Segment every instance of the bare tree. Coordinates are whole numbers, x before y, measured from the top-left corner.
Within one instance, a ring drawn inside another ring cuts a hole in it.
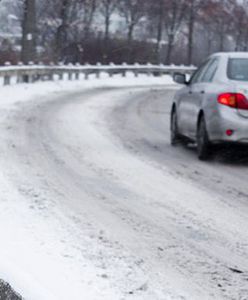
[[[146,1],[144,0],[120,0],[118,6],[120,13],[125,19],[127,26],[128,31],[127,34],[128,43],[131,43],[133,39],[133,35],[135,27],[139,24],[140,20],[145,16],[146,10]]]
[[[187,0],[167,0],[165,6],[166,15],[165,16],[165,31],[167,35],[167,52],[165,61],[168,65],[171,61],[171,55],[176,36],[178,33],[184,19]]]
[[[211,8],[212,10],[209,16],[211,19],[214,26],[213,29],[217,37],[219,43],[218,50],[218,51],[222,51],[221,52],[225,50],[225,44],[226,38],[231,32],[231,30],[232,22],[227,22],[227,20],[232,20],[231,11],[232,0],[219,0],[211,3]]]
[[[164,27],[165,7],[165,0],[159,0],[155,2],[151,2],[148,7],[147,14],[152,32],[156,32],[154,34],[155,37],[156,35],[155,55],[157,63],[160,63],[161,61],[160,53],[161,43],[163,36]]]
[[[83,39],[86,40],[89,36],[92,31],[92,27],[94,19],[95,14],[99,0],[70,0],[69,10],[68,17],[68,22],[70,29],[70,36],[77,40]]]
[[[199,13],[199,12],[208,1],[204,0],[188,0],[187,3],[187,11],[188,21],[187,19],[188,27],[188,39],[187,46],[188,44],[187,63],[190,65],[192,63],[193,47],[193,42],[195,25],[196,19]]]
[[[202,57],[215,51],[234,49],[238,51],[247,49],[248,39],[248,9],[246,5],[248,0],[159,0],[153,1],[145,0],[26,0],[4,2],[3,8],[19,20],[22,26],[17,25],[18,29],[22,28],[22,59],[25,63],[36,58],[36,49],[43,50],[42,58],[48,61],[54,57],[55,62],[61,60],[66,61],[91,60],[91,51],[93,56],[102,57],[104,61],[109,61],[108,57],[112,47],[116,49],[121,49],[121,59],[115,51],[116,60],[125,60],[130,63],[140,58],[142,52],[144,61],[145,59],[159,63],[163,59],[167,64],[173,61],[189,63],[201,61]],[[111,19],[115,13],[123,18],[126,27],[118,31],[118,38],[112,39],[111,30]],[[0,20],[2,30],[9,30],[8,17],[6,22]],[[95,16],[99,16],[100,13],[103,17],[102,24],[95,23]],[[161,44],[167,44],[165,54],[161,50]],[[173,51],[176,44],[181,50]],[[94,33],[96,27],[99,34]],[[15,34],[18,30],[12,28]],[[139,51],[143,46],[145,51]],[[126,34],[127,40],[122,39]],[[43,47],[37,48],[36,44]],[[2,16],[6,14],[2,11]]]
[[[67,31],[69,26],[68,21],[68,13],[70,5],[70,0],[61,0],[59,4],[61,5],[58,8],[58,17],[60,20],[60,24],[57,28],[55,36],[55,50],[56,56],[58,60],[62,60],[63,58],[63,49],[65,46],[67,42]]]
[[[243,4],[234,2],[233,7],[231,11],[230,16],[233,20],[231,29],[232,31],[232,35],[234,36],[235,44],[235,51],[239,51],[244,49],[244,44],[246,44],[247,28],[248,20],[247,7],[248,1],[243,1]]]
[[[101,0],[100,7],[100,11],[104,18],[104,39],[107,40],[109,39],[109,34],[111,21],[111,17],[114,12],[116,8],[117,2],[117,0]]]
[[[25,0],[23,5],[24,5],[23,9],[24,11],[23,15],[22,30],[22,47],[21,58],[23,62],[27,64],[30,61],[34,61],[36,58],[36,4],[35,0]]]
[[[210,55],[210,54],[212,51],[215,41],[216,33],[215,35],[214,26],[215,26],[213,23],[211,17],[210,19],[208,13],[206,10],[202,17],[201,22],[197,27],[198,27],[198,30],[195,30],[195,34],[196,32],[198,36],[200,33],[202,37],[206,44],[204,51],[204,55]],[[194,48],[194,50],[199,42],[199,38],[196,36],[195,40],[196,40],[193,46]],[[202,45],[198,45],[201,47],[202,47]],[[191,63],[193,62],[192,60]]]
[[[128,62],[131,62],[132,51],[133,49],[133,43],[132,45],[133,40],[134,30],[146,13],[146,8],[147,2],[144,0],[120,0],[118,4],[118,8],[121,16],[125,19],[127,27],[127,42],[128,47],[127,49],[128,53],[127,57]]]
[[[107,62],[109,55],[109,38],[111,21],[111,17],[113,14],[116,8],[117,4],[117,0],[101,0],[100,5],[100,13],[103,15],[104,19],[104,51],[103,58],[105,63]]]

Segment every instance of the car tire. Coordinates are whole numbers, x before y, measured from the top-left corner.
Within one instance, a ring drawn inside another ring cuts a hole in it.
[[[175,107],[173,107],[171,112],[170,129],[170,141],[172,146],[173,146],[177,145],[180,141],[180,136],[178,131],[177,120],[177,115]]]
[[[204,116],[202,116],[199,121],[198,127],[197,130],[197,152],[199,160],[203,160],[203,161],[208,159],[210,155],[210,144],[206,127]]]

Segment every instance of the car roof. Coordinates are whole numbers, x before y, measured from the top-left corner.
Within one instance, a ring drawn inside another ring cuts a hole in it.
[[[220,53],[216,53],[210,56],[211,57],[215,57],[230,58],[248,58],[248,52],[218,52]]]

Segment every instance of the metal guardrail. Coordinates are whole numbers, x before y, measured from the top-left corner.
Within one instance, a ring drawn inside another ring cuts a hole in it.
[[[121,65],[109,64],[111,65],[103,65],[99,64],[95,65],[78,65],[80,64],[72,65],[27,65],[29,66],[22,65],[12,66],[7,63],[5,66],[0,67],[0,75],[3,79],[3,84],[8,85],[12,83],[14,78],[16,83],[32,83],[36,81],[55,80],[56,76],[59,80],[63,80],[66,75],[69,80],[80,80],[80,74],[83,74],[84,78],[88,79],[90,74],[95,74],[96,78],[100,78],[102,72],[108,73],[110,77],[116,74],[121,74],[124,78],[128,72],[133,72],[136,78],[141,74],[146,74],[150,76],[161,76],[165,74],[172,75],[176,73],[192,74],[196,68],[193,66],[189,66],[179,65],[181,66],[172,65],[168,66],[164,65],[154,65],[150,64],[144,65],[136,64],[132,65],[128,65],[124,63]]]

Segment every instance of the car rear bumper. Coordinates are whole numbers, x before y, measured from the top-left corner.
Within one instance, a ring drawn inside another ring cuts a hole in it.
[[[224,106],[219,109],[220,110],[207,119],[209,120],[207,127],[208,133],[209,135],[209,139],[211,143],[229,143],[248,144],[248,118],[240,115],[237,110]],[[227,134],[227,130],[232,130],[233,133],[230,135]]]

